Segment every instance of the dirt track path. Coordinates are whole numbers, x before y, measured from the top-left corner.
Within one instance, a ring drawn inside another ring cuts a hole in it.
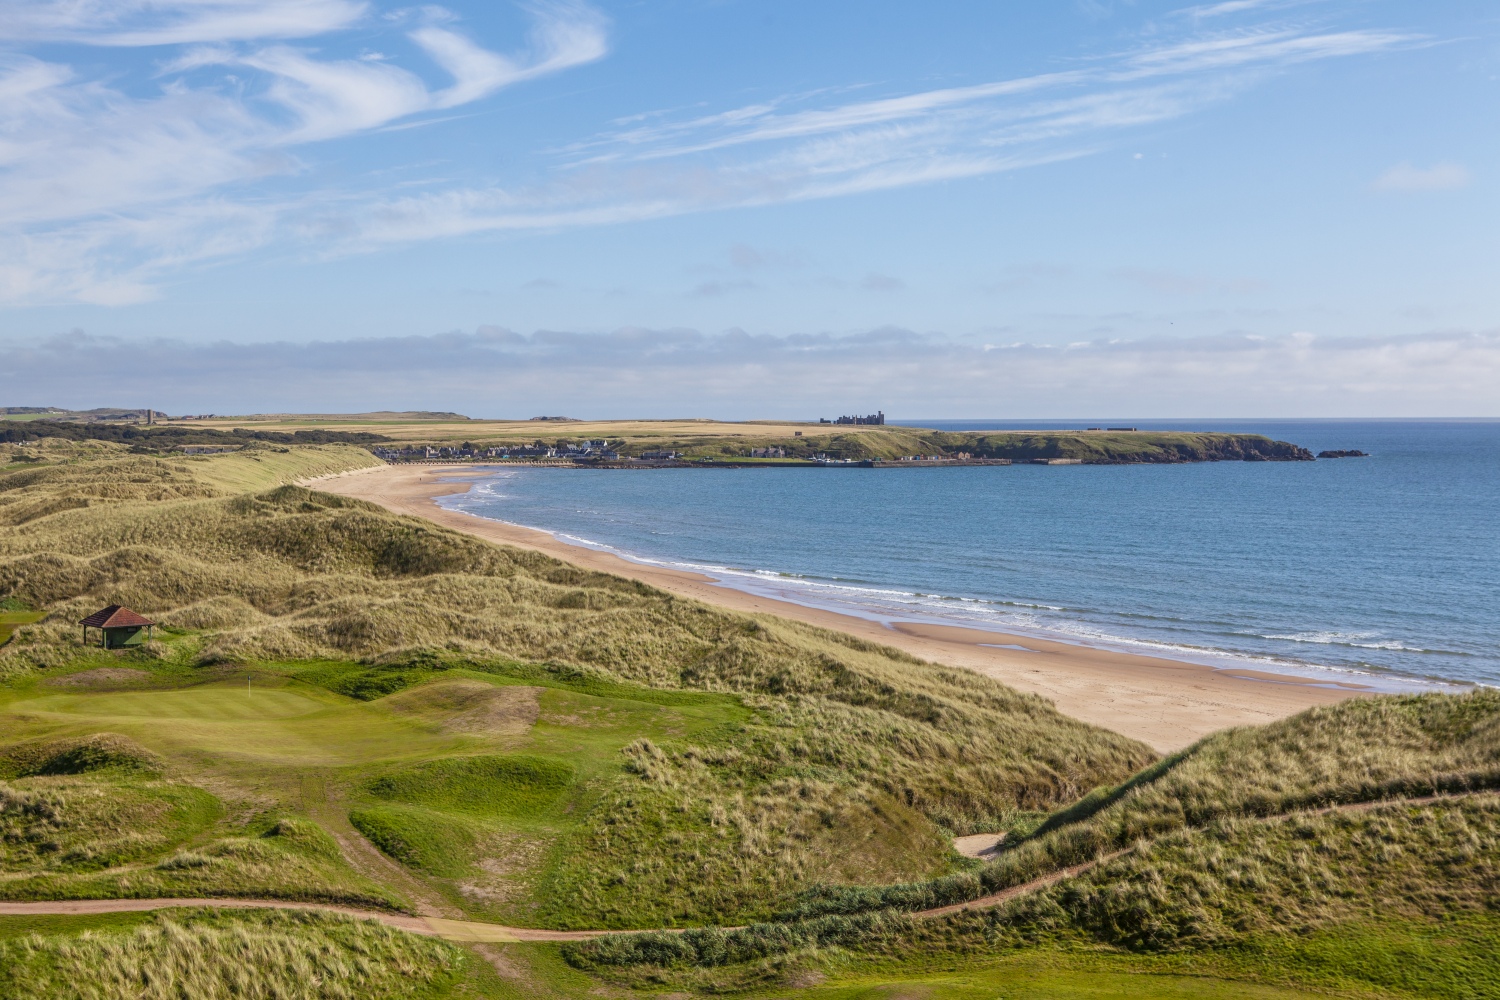
[[[563,931],[511,927],[497,924],[446,918],[442,916],[412,916],[321,903],[229,898],[159,898],[151,899],[110,899],[21,902],[0,902],[0,916],[100,914],[149,911],[172,908],[205,907],[232,909],[298,909],[340,913],[360,918],[376,920],[388,926],[415,933],[476,945],[530,942],[561,942],[586,940],[628,931],[603,930]],[[1131,852],[1130,847],[973,900],[916,912],[911,915],[920,918],[936,917],[965,910],[988,908],[1077,876]],[[1283,820],[1298,815],[1321,815],[1333,812],[1361,812],[1387,805],[1422,805],[1463,796],[1459,795],[1431,795],[1419,797],[1344,804],[1261,817],[1265,821]]]
[[[588,939],[618,932],[605,930],[585,931],[558,931],[508,927],[489,923],[399,914],[314,902],[227,898],[152,898],[148,899],[108,899],[25,902],[0,902],[0,916],[59,915],[85,915],[150,911],[163,909],[201,907],[224,909],[272,909],[305,910],[339,913],[359,918],[376,920],[388,926],[420,934],[466,943],[511,943],[531,941],[559,942]]]

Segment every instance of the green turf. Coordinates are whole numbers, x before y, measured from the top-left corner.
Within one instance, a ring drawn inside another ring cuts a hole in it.
[[[173,754],[212,755],[227,761],[274,767],[342,766],[395,758],[418,758],[462,746],[462,740],[440,738],[395,715],[310,686],[268,687],[267,682],[284,686],[285,680],[273,675],[257,685],[240,680],[176,690],[61,694],[48,694],[14,700],[4,708],[31,721],[73,727],[105,728],[127,734],[149,747]]]
[[[20,626],[34,623],[45,617],[45,613],[26,610],[19,608],[6,608],[0,604],[0,646],[9,641],[16,628]]]
[[[1123,972],[1093,972],[1018,962],[967,973],[936,973],[914,976],[873,977],[848,983],[800,989],[797,996],[812,1000],[893,1000],[910,997],[950,1000],[1242,1000],[1306,1000],[1327,995],[1322,992],[1188,976]]]
[[[79,915],[0,915],[0,940],[12,939],[34,934],[46,936],[72,934],[88,931],[125,930],[152,919],[150,912],[131,913]]]
[[[574,781],[575,769],[561,759],[518,754],[449,758],[412,765],[374,780],[367,785],[369,792],[380,799],[426,806],[441,810],[495,817],[528,818],[536,816],[553,804]]]
[[[747,998],[806,997],[816,1000],[871,997],[1010,998],[1014,1000],[1090,998],[1294,998],[1331,996],[1388,1000],[1479,1000],[1500,995],[1500,913],[1467,913],[1424,921],[1370,917],[1333,923],[1305,934],[1257,934],[1231,947],[1131,953],[1079,938],[1016,949],[983,948],[965,953],[913,947],[897,956],[872,959],[834,949],[806,952],[749,966],[689,972],[681,969],[634,970],[607,979],[614,986],[637,993],[693,990]],[[536,964],[558,985],[569,981],[557,952],[546,952]]]
[[[387,805],[360,808],[350,812],[350,820],[368,839],[388,855],[418,872],[448,880],[462,879],[472,873],[481,857],[478,849],[488,828],[469,819],[413,806]]]

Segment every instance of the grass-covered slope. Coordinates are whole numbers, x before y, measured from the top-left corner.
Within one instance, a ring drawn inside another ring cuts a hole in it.
[[[453,911],[508,923],[561,928],[699,926],[688,933],[614,936],[555,948],[514,946],[480,955],[343,920],[288,914],[191,915],[95,918],[0,918],[0,996],[570,996],[696,988],[758,995],[993,997],[1479,997],[1500,989],[1500,694],[1357,699],[1267,726],[1222,732],[1167,760],[977,676],[796,623],[733,614],[284,483],[368,461],[353,448],[263,449],[210,460],[165,460],[69,445],[0,472],[0,601],[15,636],[0,649],[0,899],[245,895]],[[74,621],[116,600],[163,622],[154,643],[124,652],[82,646]],[[1015,831],[1005,852],[983,865],[954,857],[947,835],[1003,825]],[[934,916],[916,911],[1025,887],[979,908]]]
[[[736,967],[733,976],[757,976],[830,947],[873,957],[933,949],[985,955],[1051,942],[1141,952],[1263,946],[1265,935],[1321,932],[1397,919],[1417,926],[1464,917],[1488,918],[1500,893],[1500,701],[1500,694],[1484,690],[1468,694],[1361,699],[1311,711],[1269,726],[1226,731],[1056,813],[998,859],[973,871],[924,883],[815,891],[784,923],[719,934],[613,939],[573,947],[570,953],[582,966],[648,969]],[[970,900],[1098,860],[1081,874],[981,909],[939,917],[913,917],[910,912]]]
[[[329,834],[313,822],[264,809],[238,816],[230,814],[221,798],[175,774],[163,756],[120,734],[98,733],[87,737],[0,742],[0,899],[255,895],[390,907],[400,902],[389,891],[350,870]],[[37,730],[35,720],[10,718],[7,728],[12,738]]]
[[[79,932],[58,928],[0,939],[0,995],[10,1000],[287,1000],[412,1000],[449,995],[448,986],[466,963],[464,953],[451,945],[340,916],[290,912],[221,913],[191,911],[153,916],[142,921],[116,920]]]
[[[785,621],[734,614],[528,552],[506,549],[363,503],[274,483],[359,458],[334,446],[186,461],[125,456],[38,465],[0,476],[0,597],[48,613],[0,649],[0,666],[29,739],[119,730],[208,781],[233,781],[239,797],[268,794],[248,782],[277,785],[276,806],[297,807],[289,792],[310,768],[344,801],[355,825],[455,904],[487,915],[565,926],[636,926],[766,917],[790,904],[810,880],[866,882],[940,873],[953,863],[944,834],[998,825],[1019,811],[1052,809],[1153,759],[1145,746],[1060,716],[1046,701],[840,634]],[[125,655],[82,646],[76,619],[117,601],[162,623],[155,641]],[[231,681],[249,668],[276,682],[241,699]],[[493,692],[535,687],[529,706]]]

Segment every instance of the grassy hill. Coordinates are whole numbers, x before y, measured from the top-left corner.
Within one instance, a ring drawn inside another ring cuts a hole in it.
[[[625,982],[752,983],[777,970],[875,965],[909,953],[989,960],[1035,949],[1112,954],[1146,968],[1215,968],[1277,979],[1396,991],[1396,995],[1479,996],[1465,977],[1500,985],[1500,960],[1481,954],[1500,938],[1500,793],[1500,694],[1484,690],[1470,695],[1378,698],[1319,708],[1270,726],[1226,731],[1054,814],[994,860],[973,870],[923,883],[813,891],[779,924],[676,938],[624,937],[570,947],[570,958],[582,967],[613,972]],[[1091,866],[1076,876],[983,908],[926,918],[912,913],[997,893],[1072,866]],[[1445,963],[1429,955],[1427,968],[1403,968],[1380,953],[1394,941],[1411,942],[1449,940],[1455,949]]]
[[[457,909],[478,915],[555,926],[643,926],[755,919],[788,906],[809,877],[865,883],[953,867],[947,835],[1000,824],[1071,801],[1090,786],[1123,777],[1154,756],[1143,745],[1060,716],[1046,703],[977,676],[800,624],[733,614],[524,551],[505,549],[368,505],[275,482],[369,461],[358,449],[329,445],[175,461],[125,454],[38,463],[0,476],[0,595],[46,617],[20,626],[0,652],[6,739],[25,747],[112,733],[166,763],[153,772],[100,769],[63,779],[20,768],[10,785],[17,795],[117,796],[139,803],[140,815],[177,815],[168,799],[197,796],[195,806],[122,854],[81,805],[64,808],[86,850],[14,855],[0,896],[210,894],[252,884],[261,893],[402,904],[345,864],[305,819],[334,817],[350,837],[356,827]],[[153,641],[126,653],[83,646],[76,619],[107,603],[122,602],[162,623]]]
[[[93,917],[0,917],[0,996],[623,996],[687,988],[746,994],[1134,997],[1483,996],[1499,983],[1500,699],[1494,693],[1355,700],[1266,726],[1222,732],[1169,759],[978,676],[795,622],[735,614],[287,483],[372,461],[358,447],[257,445],[229,456],[169,459],[129,453],[128,445],[55,441],[0,469],[0,599],[10,637],[0,647],[0,900],[249,895],[436,913],[547,928],[703,927],[682,935],[628,935],[579,944],[452,947],[328,915],[184,912]],[[115,600],[162,622],[152,643],[122,652],[83,646],[75,620]],[[1007,828],[1007,850],[986,864],[956,856],[950,835]],[[1077,873],[977,909],[931,917],[917,911],[1002,892],[1066,870]]]

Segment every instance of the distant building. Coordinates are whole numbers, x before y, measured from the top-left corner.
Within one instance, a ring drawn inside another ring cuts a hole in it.
[[[150,639],[152,629],[156,623],[120,605],[111,605],[81,620],[84,644],[88,644],[89,628],[100,629],[100,646],[109,649],[138,645]],[[145,636],[140,635],[145,629]]]
[[[863,416],[841,416],[834,420],[830,421],[825,418],[820,418],[820,424],[853,425],[885,425],[885,417],[882,410],[875,414]]]

